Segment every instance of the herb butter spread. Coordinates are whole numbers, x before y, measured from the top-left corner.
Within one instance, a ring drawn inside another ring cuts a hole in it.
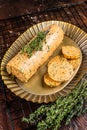
[[[27,53],[29,57],[31,57],[33,52],[36,51],[42,50],[42,45],[43,39],[44,41],[47,33],[48,32],[38,32],[37,36],[35,36],[37,37],[33,39],[30,43],[26,45],[22,48],[22,52],[23,52]]]
[[[19,52],[7,63],[6,68],[8,73],[10,74],[12,73],[17,78],[23,82],[28,82],[29,79],[37,72],[38,68],[42,66],[48,59],[53,53],[56,49],[61,43],[63,39],[64,35],[63,31],[58,25],[54,24],[50,25],[45,27],[42,31],[37,33],[35,37],[23,47],[21,51]]]

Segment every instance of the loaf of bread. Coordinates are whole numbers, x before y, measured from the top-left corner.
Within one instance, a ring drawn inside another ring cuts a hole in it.
[[[53,53],[60,44],[62,42],[64,34],[63,31],[58,25],[53,24],[51,25],[45,29],[43,30],[46,32],[46,36],[45,39],[43,39],[41,44],[39,46],[40,49],[37,48],[33,50],[28,48],[32,42],[28,43],[27,47],[25,46],[22,51],[21,51],[8,62],[6,67],[7,71],[9,74],[13,74],[16,77],[23,82],[27,82],[35,73],[42,64],[43,66],[43,63],[47,61],[47,60]],[[37,41],[39,41],[38,38]],[[34,43],[35,45],[37,44],[35,43]],[[32,53],[30,52],[33,51]],[[35,37],[37,37],[36,35]],[[41,47],[42,45],[42,49]]]

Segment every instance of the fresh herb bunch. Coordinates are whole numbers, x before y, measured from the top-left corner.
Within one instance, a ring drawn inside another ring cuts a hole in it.
[[[42,43],[45,38],[47,33],[45,32],[38,32],[38,33],[36,37],[37,38],[35,38],[28,44],[23,47],[21,52],[23,53],[24,52],[28,54],[29,56],[30,57],[31,57],[33,52],[36,51],[42,50]]]
[[[29,115],[30,116],[26,118],[24,117],[23,116],[22,121],[28,123],[32,125],[32,124],[37,126],[37,130],[45,130],[49,129],[56,130],[61,126],[61,121],[62,123],[63,119],[66,119],[66,124],[70,124],[69,123],[74,116],[78,116],[85,112],[87,112],[87,82],[86,78],[82,78],[73,90],[73,91],[66,96],[64,97],[58,97],[58,99],[53,103],[48,104],[50,105],[44,105],[40,106],[37,110]],[[85,107],[82,106],[86,105],[85,106]]]

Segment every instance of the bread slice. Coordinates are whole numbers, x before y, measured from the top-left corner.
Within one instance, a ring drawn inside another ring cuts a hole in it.
[[[80,57],[80,51],[77,47],[71,46],[62,46],[62,52],[65,58],[70,59],[76,59]]]
[[[80,63],[80,58],[73,60],[68,60],[68,62],[72,65],[74,70],[76,70],[78,67]]]
[[[62,82],[65,81],[69,80],[73,73],[73,66],[67,61],[68,60],[63,57],[59,56],[56,56],[50,60],[48,64],[48,71],[49,77],[56,81]]]
[[[55,81],[49,77],[48,73],[47,72],[44,76],[44,83],[48,86],[52,87],[56,87],[60,85],[61,83],[62,82]]]

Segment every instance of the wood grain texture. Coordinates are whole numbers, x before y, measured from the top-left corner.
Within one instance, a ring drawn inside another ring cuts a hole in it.
[[[21,15],[29,14],[37,12],[43,11],[47,9],[49,9],[53,7],[57,7],[64,6],[72,4],[76,4],[76,3],[78,4],[83,2],[86,0],[54,0],[56,1],[52,0],[48,1],[50,0],[31,0],[27,1],[23,0],[14,0],[16,1],[10,0],[5,0],[7,1],[3,0],[0,0],[0,19],[4,19],[13,17]]]

